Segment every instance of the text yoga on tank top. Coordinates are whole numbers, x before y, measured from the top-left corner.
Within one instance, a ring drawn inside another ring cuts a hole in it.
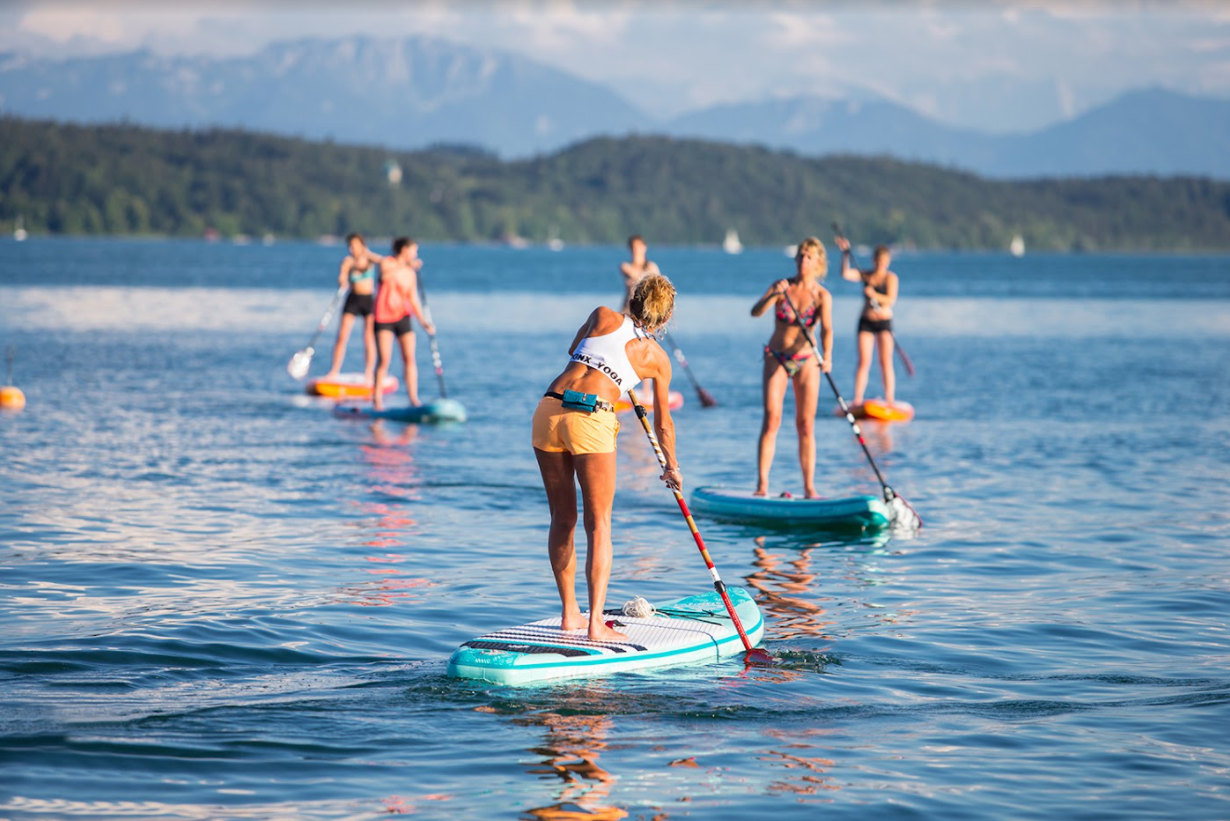
[[[578,362],[601,372],[613,381],[622,393],[639,382],[640,378],[628,357],[625,346],[630,341],[637,338],[649,338],[630,317],[625,316],[623,323],[616,331],[604,335],[584,338],[578,345],[571,357],[571,361]]]

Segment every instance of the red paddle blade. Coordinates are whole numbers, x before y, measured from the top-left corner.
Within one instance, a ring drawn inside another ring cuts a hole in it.
[[[702,388],[703,389],[698,389],[698,393],[702,406],[708,408],[715,407],[718,403],[710,393]]]
[[[744,661],[747,666],[774,666],[779,662],[765,650],[761,648],[754,648],[745,652]]]

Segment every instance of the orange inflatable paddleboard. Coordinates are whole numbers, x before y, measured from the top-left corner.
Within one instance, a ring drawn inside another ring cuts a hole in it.
[[[355,399],[370,398],[372,394],[372,386],[362,373],[349,373],[330,378],[320,377],[309,381],[305,389],[308,394],[340,399]],[[399,386],[399,380],[394,376],[390,375],[385,378],[382,388],[384,394],[395,392]]]
[[[850,405],[850,410],[856,419],[869,419],[890,422],[906,422],[912,419],[914,415],[914,409],[909,403],[900,401],[890,403],[881,398],[867,399],[864,403],[856,405]],[[834,415],[839,416],[844,415],[839,406],[834,411]]]
[[[682,393],[671,390],[668,394],[668,408],[671,410],[676,410],[684,405],[684,397]],[[615,410],[620,413],[630,411],[634,408],[631,402],[626,396],[622,396],[615,404]],[[641,396],[642,404],[647,410],[652,410],[654,406],[652,393]]]

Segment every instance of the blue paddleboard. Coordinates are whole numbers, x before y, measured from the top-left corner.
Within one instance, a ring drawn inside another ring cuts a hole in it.
[[[402,422],[429,423],[448,422],[464,422],[467,418],[465,407],[458,400],[443,398],[418,406],[407,406],[387,408],[377,411],[369,407],[340,407],[335,409],[334,414],[349,418],[380,419]]]
[[[589,639],[585,630],[562,632],[560,616],[489,633],[467,642],[454,651],[448,663],[448,676],[515,685],[551,680],[586,677],[672,665],[709,663],[743,652],[745,648],[717,590],[655,605],[655,612],[649,617],[629,617],[617,611],[608,611],[616,629],[628,635],[627,641],[597,642]],[[732,587],[726,589],[751,645],[756,646],[763,636],[764,623],[757,605],[742,588]]]
[[[862,495],[845,498],[807,499],[799,497],[765,496],[754,496],[752,491],[712,486],[705,486],[694,489],[691,496],[691,508],[693,512],[728,521],[791,525],[807,525],[837,528],[845,527],[871,529],[888,527],[893,519],[883,499],[870,495]]]

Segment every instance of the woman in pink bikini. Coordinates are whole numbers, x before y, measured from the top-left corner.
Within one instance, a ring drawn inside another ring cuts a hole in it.
[[[755,495],[767,495],[770,470],[775,452],[776,436],[781,423],[785,393],[790,382],[794,385],[799,454],[805,498],[818,498],[814,485],[815,459],[814,422],[822,373],[830,373],[833,336],[831,319],[832,295],[820,284],[827,273],[827,260],[823,243],[811,236],[800,244],[796,253],[796,276],[773,283],[751,309],[752,316],[759,317],[774,305],[775,321],[773,335],[764,349],[763,388],[764,413],[758,448],[758,478]],[[823,361],[813,363],[813,350],[797,323],[787,298],[800,312],[803,323],[815,334],[814,327],[819,323]]]

